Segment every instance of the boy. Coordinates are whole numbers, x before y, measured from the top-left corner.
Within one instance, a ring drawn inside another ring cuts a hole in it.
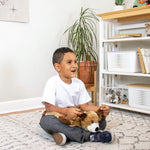
[[[56,112],[61,113],[68,116],[70,119],[74,119],[81,113],[80,109],[71,107],[74,106],[80,106],[81,109],[85,111],[93,110],[94,111],[98,110],[100,107],[102,111],[103,109],[103,115],[106,116],[108,115],[110,111],[109,107],[105,105],[101,106],[96,106],[88,104],[88,102],[92,100],[91,99],[87,92],[83,82],[80,80],[76,78],[76,75],[78,67],[76,56],[72,50],[66,47],[63,47],[56,50],[53,55],[53,63],[54,67],[58,73],[58,75],[51,77],[48,81],[44,90],[42,103],[46,104],[45,105],[46,112]],[[44,115],[44,113],[40,121],[41,128],[42,127],[46,132],[51,133],[57,145],[64,145],[67,141],[68,140],[74,141],[82,143],[87,141],[108,143],[112,141],[112,137],[111,133],[107,131],[94,133],[89,132],[79,127],[71,127],[65,124],[64,124],[55,117],[51,115]],[[100,125],[101,129],[105,129],[106,124],[105,120],[104,122],[100,122]]]

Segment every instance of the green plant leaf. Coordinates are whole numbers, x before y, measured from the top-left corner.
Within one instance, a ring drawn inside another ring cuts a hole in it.
[[[86,61],[87,59],[87,57],[90,61],[95,60],[97,60],[98,57],[95,51],[96,46],[97,48],[97,43],[96,26],[96,22],[98,22],[99,21],[95,14],[90,8],[86,8],[86,9],[81,8],[80,15],[78,19],[73,23],[73,25],[68,28],[64,33],[68,33],[68,43],[69,47],[71,47],[74,51],[77,57],[78,61],[78,63],[81,61]]]

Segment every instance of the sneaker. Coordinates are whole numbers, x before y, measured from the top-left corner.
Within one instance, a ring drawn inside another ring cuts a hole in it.
[[[62,133],[54,133],[52,134],[54,141],[55,141],[57,145],[61,145],[61,146],[65,144],[67,139],[65,135]]]
[[[113,137],[111,133],[107,131],[103,131],[105,132],[98,132],[91,134],[90,139],[90,141],[95,142],[109,143],[111,143],[113,141]]]

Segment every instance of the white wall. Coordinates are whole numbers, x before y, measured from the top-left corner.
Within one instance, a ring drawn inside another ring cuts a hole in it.
[[[51,59],[53,51],[57,48],[61,46],[66,46],[66,41],[65,36],[62,36],[65,30],[76,18],[80,10],[81,6],[93,8],[99,13],[111,11],[114,0],[107,0],[106,2],[101,0],[43,0],[29,0],[30,14],[30,23],[22,23],[8,22],[0,21],[0,102],[5,101],[17,100],[36,97],[41,97],[45,83],[50,76],[56,73],[51,63]]]
[[[83,0],[83,4],[85,7],[92,8],[94,9],[96,13],[103,13],[113,11],[113,9],[115,5],[115,0]]]

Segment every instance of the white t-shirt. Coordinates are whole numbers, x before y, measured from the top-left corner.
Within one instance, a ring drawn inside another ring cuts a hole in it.
[[[91,99],[91,98],[88,93],[85,87],[83,82],[77,78],[72,78],[72,82],[71,84],[67,84],[60,79],[59,75],[57,75],[52,77],[47,81],[44,91],[42,101],[42,103],[46,102],[54,105],[60,107],[65,107],[78,106],[78,105],[86,103],[90,101]]]

